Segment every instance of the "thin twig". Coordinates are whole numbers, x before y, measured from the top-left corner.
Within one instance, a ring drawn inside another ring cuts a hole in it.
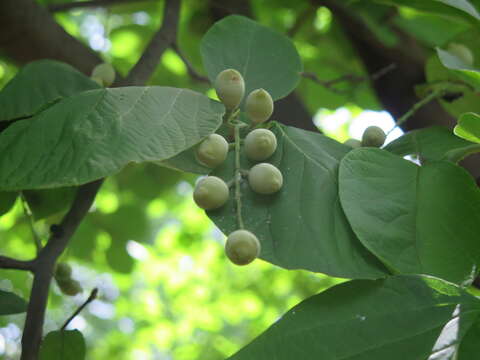
[[[396,68],[396,65],[392,63],[382,68],[376,72],[369,76],[360,75],[352,74],[346,74],[334,79],[328,80],[323,80],[319,79],[315,73],[309,72],[302,72],[301,75],[302,76],[309,79],[322,86],[335,93],[342,94],[346,94],[351,90],[344,90],[336,88],[335,85],[342,83],[349,83],[354,85],[368,81],[375,81],[384,76]]]
[[[180,10],[181,0],[166,0],[163,15],[163,22],[160,28],[153,37],[140,58],[130,71],[126,78],[122,81],[121,85],[125,85],[132,86],[145,84],[154,72],[165,50],[171,46],[176,41]]]
[[[440,96],[444,92],[441,90],[435,90],[415,104],[403,115],[397,120],[394,126],[394,127],[387,132],[387,136],[397,127],[401,125],[411,117],[417,111],[422,107],[431,101]]]
[[[103,181],[102,179],[89,183],[85,184],[79,187],[75,198],[70,209],[59,225],[52,227],[52,233],[46,245],[40,252],[34,262],[34,278],[25,323],[22,339],[22,349],[21,360],[37,360],[42,337],[42,331],[48,298],[49,288],[57,259],[65,249],[70,239],[82,220],[88,212]]]
[[[26,217],[30,227],[36,248],[37,254],[39,253],[42,248],[42,245],[40,237],[36,231],[32,212],[28,204],[23,192],[20,192],[20,197],[25,217]]]
[[[190,62],[183,53],[176,42],[175,42],[171,44],[171,48],[174,50],[185,65],[188,73],[191,78],[199,82],[203,82],[207,83],[211,81],[207,77],[200,74],[196,71]]]
[[[294,24],[288,29],[287,34],[288,37],[293,37],[307,20],[312,17],[315,13],[316,6],[309,5],[304,11],[299,14],[295,20]]]
[[[89,296],[81,306],[67,319],[63,325],[60,330],[63,331],[74,318],[91,302],[96,299],[98,293],[98,289],[94,288],[91,292]]]
[[[5,269],[9,269],[24,270],[33,271],[34,267],[34,260],[26,261],[24,261],[12,258],[5,256],[0,256],[0,268]]]
[[[120,4],[126,3],[141,2],[152,2],[156,0],[91,0],[89,1],[81,1],[59,4],[51,4],[47,6],[48,11],[52,12],[59,12],[66,11],[74,9],[83,8],[90,8],[105,7]]]
[[[238,224],[239,229],[244,229],[244,224],[242,214],[241,188],[241,180],[242,176],[240,170],[241,170],[240,163],[240,127],[239,123],[234,125],[235,149],[235,172],[234,176],[235,182],[235,192],[236,208],[236,212]]]

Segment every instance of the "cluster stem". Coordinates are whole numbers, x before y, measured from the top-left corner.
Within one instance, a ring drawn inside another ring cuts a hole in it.
[[[244,225],[242,215],[241,189],[241,182],[242,176],[240,162],[240,124],[235,124],[234,127],[235,151],[235,172],[234,176],[235,182],[235,190],[236,212],[239,229],[244,229]]]

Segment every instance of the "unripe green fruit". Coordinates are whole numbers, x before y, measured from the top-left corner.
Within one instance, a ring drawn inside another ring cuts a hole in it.
[[[71,278],[72,271],[71,266],[66,263],[58,263],[56,266],[54,275],[57,280],[61,279],[63,280],[67,280]]]
[[[70,296],[74,296],[82,292],[83,290],[80,283],[76,280],[70,279],[66,280],[62,280],[58,279],[57,283],[61,291],[66,295]]]
[[[213,168],[219,165],[224,162],[227,156],[229,147],[228,143],[223,136],[216,134],[211,134],[203,141],[199,144],[196,150],[196,154],[197,158],[200,162],[208,167]]]
[[[270,157],[275,151],[277,146],[277,142],[275,134],[271,131],[266,129],[255,129],[248,134],[244,140],[244,144],[245,152],[248,158],[255,161],[261,161],[266,159]]]
[[[219,98],[228,110],[232,110],[238,107],[244,95],[245,91],[245,87],[244,80],[241,74],[237,71],[233,69],[226,69],[219,73],[216,78],[214,86],[217,94]]]
[[[115,78],[115,71],[111,64],[105,63],[103,63],[96,66],[95,67],[92,72],[91,78],[95,81],[99,83],[101,79],[101,85],[107,87],[111,85],[114,82]]]
[[[353,148],[358,148],[362,146],[362,142],[361,141],[356,139],[350,138],[344,142],[344,144]]]
[[[252,167],[249,172],[248,177],[249,184],[252,190],[260,194],[271,194],[276,192],[280,190],[283,184],[283,178],[281,173],[278,168],[268,163],[261,163]]]
[[[227,256],[234,264],[239,265],[246,265],[250,263],[254,260],[259,256],[261,247],[260,243],[255,235],[249,231],[245,230],[236,230],[229,235],[226,242],[225,247],[225,251]]]
[[[471,66],[474,62],[474,56],[470,49],[464,45],[463,44],[455,43],[450,43],[448,46],[447,50],[451,53],[455,55],[459,58],[466,64]]]
[[[211,210],[216,209],[222,206],[227,202],[229,195],[229,189],[226,183],[221,179],[217,177],[213,176],[208,176],[199,181],[196,186],[194,190],[193,197],[196,204],[201,208],[207,210]]]
[[[272,98],[268,92],[263,89],[258,89],[251,92],[246,99],[245,108],[246,113],[254,124],[258,124],[263,122],[269,119],[273,112],[273,102]]]
[[[385,133],[380,127],[376,126],[369,126],[364,132],[362,138],[362,146],[371,147],[381,147],[384,143],[386,138],[386,134]]]

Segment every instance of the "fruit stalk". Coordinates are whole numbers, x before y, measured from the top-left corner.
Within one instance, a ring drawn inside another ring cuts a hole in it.
[[[241,173],[240,160],[240,125],[235,123],[234,128],[235,150],[235,172],[234,176],[235,180],[235,191],[236,209],[238,225],[238,229],[244,229],[244,225],[242,215],[242,210],[240,182],[242,177]]]

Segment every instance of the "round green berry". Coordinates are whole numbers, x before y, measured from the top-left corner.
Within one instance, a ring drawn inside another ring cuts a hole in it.
[[[244,95],[245,90],[245,86],[243,78],[241,74],[237,71],[233,69],[226,69],[219,73],[216,78],[214,85],[218,97],[222,102],[228,110],[232,110],[238,107]]]
[[[247,97],[245,105],[245,110],[250,119],[251,119],[252,123],[257,124],[261,123],[269,119],[273,112],[274,107],[272,97],[266,90],[262,89],[258,89],[251,92]]]
[[[111,64],[105,63],[104,63],[97,65],[93,70],[91,76],[92,79],[101,85],[105,87],[111,86],[115,79],[115,71]]]
[[[55,272],[54,275],[56,279],[62,279],[67,280],[71,278],[72,270],[72,268],[66,263],[58,263],[55,268]]]
[[[272,131],[265,129],[255,129],[249,133],[246,137],[244,141],[244,146],[245,152],[248,158],[255,161],[261,161],[266,159],[273,155],[276,149],[277,145],[277,140],[275,135]]]
[[[213,168],[219,165],[224,162],[227,156],[229,147],[228,143],[223,136],[216,134],[211,134],[204,140],[199,144],[196,150],[196,154],[197,158],[200,162],[208,167]]]
[[[246,265],[250,263],[258,257],[260,253],[261,248],[260,243],[255,235],[249,231],[245,230],[236,230],[229,235],[226,242],[225,247],[225,251],[227,256],[234,264],[239,265]]]
[[[386,134],[385,133],[380,127],[376,126],[369,126],[364,132],[362,137],[362,141],[361,145],[367,147],[381,147],[384,143],[386,138]]]
[[[205,210],[211,210],[219,208],[224,205],[227,201],[229,196],[229,189],[227,185],[221,178],[214,176],[207,176],[199,181],[196,185],[194,190],[193,197],[196,204],[201,208]]]
[[[362,142],[361,141],[356,139],[350,138],[345,141],[344,144],[353,148],[358,148],[362,146]]]
[[[283,184],[283,178],[281,173],[278,168],[268,163],[261,163],[256,165],[251,168],[248,174],[248,178],[249,184],[252,190],[260,194],[271,194],[276,192],[280,190]]]
[[[83,290],[80,283],[76,280],[71,279],[65,280],[57,279],[57,283],[61,291],[66,295],[70,296],[74,296],[82,292]]]

